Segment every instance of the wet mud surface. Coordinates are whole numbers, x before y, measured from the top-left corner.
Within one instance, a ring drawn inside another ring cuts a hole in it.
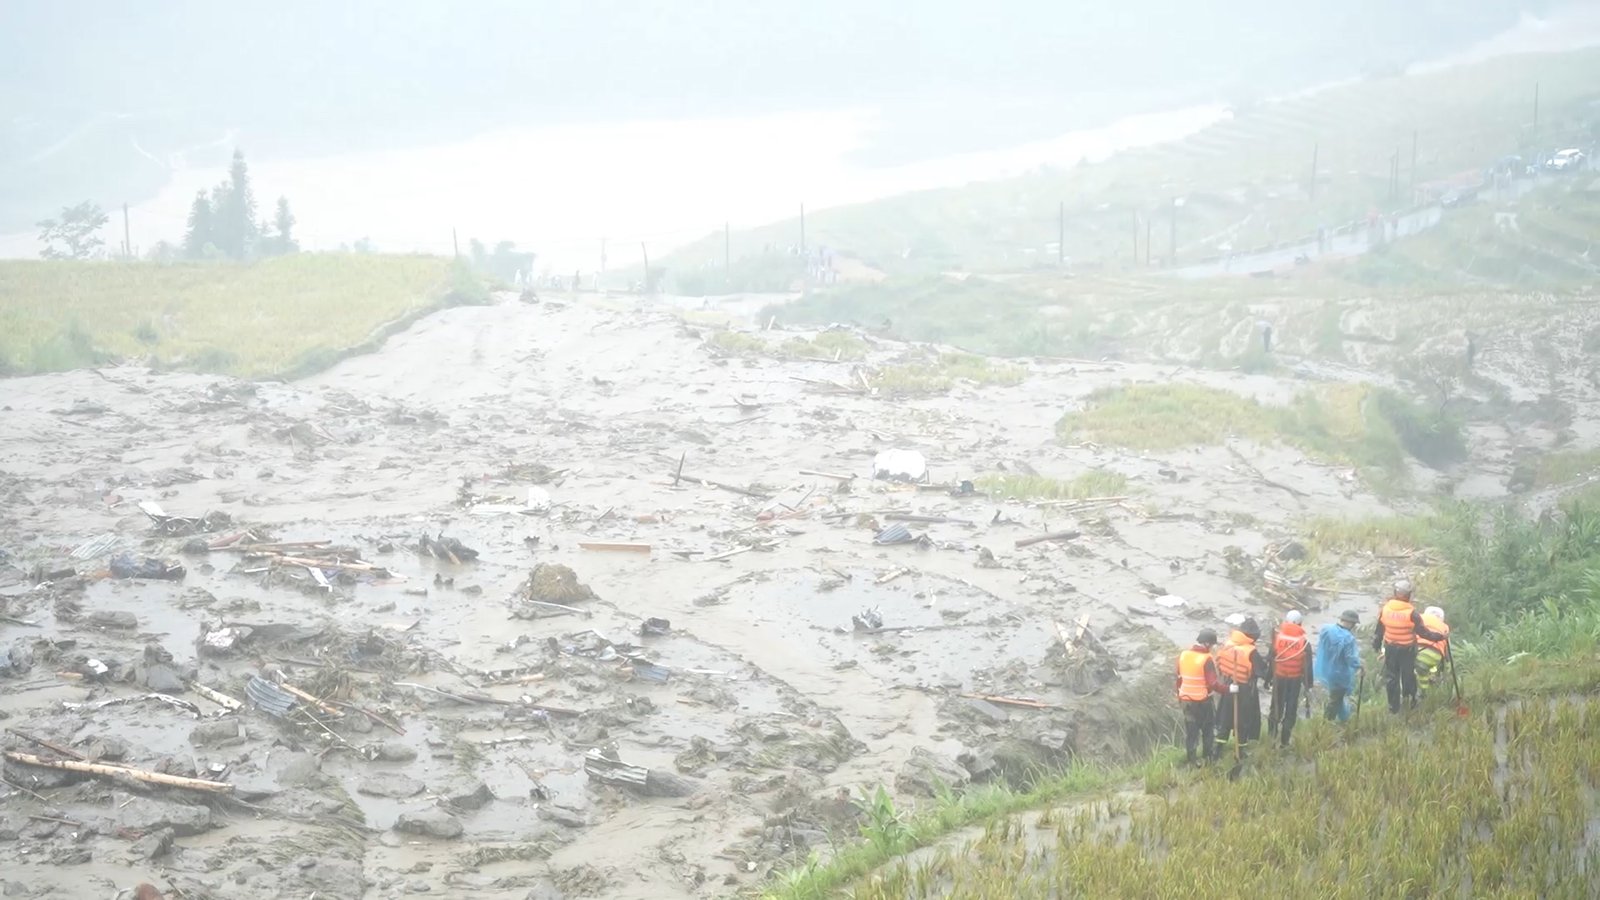
[[[997,777],[1032,764],[1127,751],[1146,721],[1131,686],[1165,665],[1172,646],[1227,615],[1281,613],[1230,561],[1263,556],[1309,515],[1382,515],[1389,507],[1341,470],[1250,442],[1150,456],[1056,441],[1055,421],[1094,389],[1132,381],[1197,380],[1268,398],[1287,395],[1295,380],[1134,363],[1032,363],[1017,386],[957,385],[947,396],[911,400],[819,389],[818,381],[851,384],[850,363],[722,357],[665,305],[602,300],[456,309],[426,319],[376,352],[287,386],[122,368],[0,381],[0,649],[0,718],[6,751],[232,784],[227,794],[62,772],[7,758],[0,810],[0,880],[31,897],[111,896],[144,880],[176,897],[697,897],[733,895],[852,823],[851,795],[881,783],[912,797],[941,781]],[[1074,509],[871,480],[874,454],[893,447],[922,452],[937,486],[1001,470],[1068,478],[1099,467],[1128,477],[1127,499]],[[114,577],[120,554],[182,563],[182,580]],[[906,523],[917,543],[873,543],[893,513],[958,520]],[[567,566],[580,589],[546,591],[538,566]],[[871,338],[870,362],[897,359],[908,346]],[[1016,547],[1016,541],[1070,529],[1080,537]],[[862,632],[852,619],[870,610],[882,627]],[[1038,709],[963,695],[1036,700]],[[141,511],[148,501],[193,527]],[[233,711],[192,684],[242,704]]]

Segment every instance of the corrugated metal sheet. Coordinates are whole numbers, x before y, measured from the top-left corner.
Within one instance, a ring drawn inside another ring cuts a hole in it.
[[[270,682],[257,676],[252,676],[246,686],[246,692],[251,704],[275,717],[282,717],[292,710],[298,701],[293,695],[289,694]]]

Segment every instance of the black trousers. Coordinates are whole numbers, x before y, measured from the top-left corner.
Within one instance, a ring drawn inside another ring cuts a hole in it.
[[[1289,746],[1291,733],[1299,717],[1299,704],[1303,681],[1302,677],[1289,678],[1275,677],[1269,725],[1269,734],[1276,734],[1280,741],[1281,746]]]
[[[1247,744],[1260,738],[1261,720],[1259,695],[1253,683],[1247,686],[1241,686],[1238,694],[1222,693],[1219,697],[1217,712],[1217,735],[1216,742],[1218,746],[1228,743],[1233,735],[1234,723],[1234,705],[1238,703],[1239,739],[1241,744]]]
[[[1324,712],[1325,719],[1332,721],[1345,721],[1350,714],[1345,705],[1347,699],[1352,692],[1343,688],[1334,688],[1330,687],[1328,700]]]
[[[1418,688],[1415,667],[1417,650],[1415,645],[1405,646],[1386,644],[1384,648],[1384,667],[1387,697],[1391,713],[1400,713],[1402,696],[1415,704],[1418,694]]]
[[[1187,761],[1192,763],[1196,761],[1197,748],[1209,758],[1216,757],[1217,749],[1214,743],[1215,725],[1215,711],[1213,702],[1209,698],[1199,701],[1180,701],[1184,718],[1185,730],[1185,747]]]

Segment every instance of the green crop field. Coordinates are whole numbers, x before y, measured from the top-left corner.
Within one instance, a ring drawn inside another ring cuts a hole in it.
[[[6,261],[0,264],[0,372],[27,373],[59,371],[115,359],[143,359],[157,365],[254,377],[307,372],[372,339],[382,330],[447,304],[479,301],[485,298],[476,280],[452,268],[451,260],[436,257],[332,254],[302,254],[242,264],[220,263],[162,264],[147,262]]]

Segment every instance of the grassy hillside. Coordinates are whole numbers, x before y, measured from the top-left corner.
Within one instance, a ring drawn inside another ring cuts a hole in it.
[[[374,338],[379,330],[448,304],[483,300],[482,288],[471,277],[453,270],[451,260],[436,257],[329,254],[303,254],[243,264],[199,263],[0,261],[0,374],[59,371],[114,359],[143,358],[154,364],[250,377],[307,372]]]
[[[813,213],[805,220],[808,246],[827,245],[890,274],[915,274],[957,268],[979,271],[1015,271],[1056,265],[1059,204],[1066,203],[1066,254],[1078,268],[1140,269],[1147,254],[1155,264],[1170,255],[1172,198],[1186,198],[1177,218],[1178,259],[1184,261],[1284,240],[1410,202],[1411,185],[1483,168],[1507,153],[1533,158],[1570,142],[1593,142],[1600,90],[1600,48],[1572,52],[1506,57],[1423,75],[1366,80],[1305,96],[1236,109],[1233,116],[1180,142],[1132,151],[1100,163],[1043,169],[1027,176],[917,193]],[[781,248],[799,241],[799,221],[787,221],[733,235],[735,257],[759,256],[768,243]],[[721,264],[723,245],[719,234],[669,256],[662,264],[671,272]],[[1389,199],[1390,158],[1399,155],[1400,198]],[[1316,197],[1309,191],[1313,149],[1318,157]],[[1540,98],[1538,126],[1533,125],[1535,84]],[[1416,169],[1412,169],[1413,135],[1416,140]]]

